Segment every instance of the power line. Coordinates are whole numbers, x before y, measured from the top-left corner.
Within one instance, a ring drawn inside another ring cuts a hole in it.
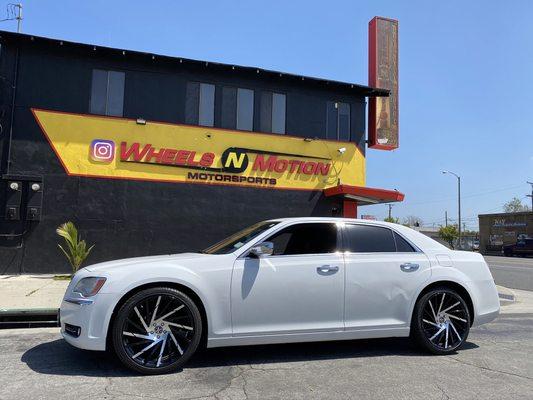
[[[463,199],[466,198],[481,196],[488,194],[500,192],[518,188],[523,187],[523,183],[522,185],[515,185],[503,188],[498,189],[479,192],[467,194],[462,196]],[[434,203],[444,202],[455,199],[455,197],[442,197],[438,199],[412,203],[404,202],[409,205],[418,205]]]
[[[492,209],[479,212],[477,214],[473,214],[466,218],[472,217],[475,218],[477,218],[479,214],[487,213],[490,212],[498,210],[502,208],[504,206],[500,206]],[[520,202],[521,201],[528,197],[527,195],[521,198],[520,197]]]
[[[6,9],[7,18],[0,20],[0,22],[10,21],[15,20],[17,20],[17,32],[20,33],[21,31],[21,24],[23,19],[22,14],[22,4],[20,3],[11,3],[7,4]]]

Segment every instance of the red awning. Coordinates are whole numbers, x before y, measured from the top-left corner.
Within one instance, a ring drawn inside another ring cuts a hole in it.
[[[324,190],[325,197],[338,196],[348,200],[352,200],[356,201],[358,205],[364,205],[384,203],[397,202],[403,201],[404,197],[404,194],[395,190],[390,190],[357,186],[341,185],[329,188]]]

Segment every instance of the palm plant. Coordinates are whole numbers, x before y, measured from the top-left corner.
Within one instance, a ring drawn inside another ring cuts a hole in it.
[[[56,229],[56,233],[60,236],[64,238],[66,244],[66,248],[59,244],[58,245],[67,258],[72,268],[74,274],[77,272],[81,265],[88,256],[94,245],[87,248],[86,242],[79,237],[77,229],[73,223],[69,221],[61,225]]]

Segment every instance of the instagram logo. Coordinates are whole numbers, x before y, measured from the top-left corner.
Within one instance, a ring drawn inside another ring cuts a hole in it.
[[[115,153],[115,143],[110,140],[96,139],[92,141],[90,149],[90,156],[93,161],[110,163],[114,159]]]

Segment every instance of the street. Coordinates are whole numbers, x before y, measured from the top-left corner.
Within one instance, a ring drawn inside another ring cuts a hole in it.
[[[509,288],[533,291],[533,258],[493,256],[485,256],[486,263],[488,263],[496,284]]]
[[[207,350],[195,358],[179,373],[161,376],[140,376],[126,370],[104,353],[92,353],[73,348],[60,338],[57,328],[46,328],[0,331],[0,398],[4,400],[43,399],[124,399],[138,397],[165,399],[350,399],[531,399],[533,391],[533,360],[530,356],[533,351],[533,314],[502,314],[495,322],[472,330],[465,348],[452,356],[431,356],[421,353],[412,347],[408,339],[363,340],[355,341],[231,348]]]

